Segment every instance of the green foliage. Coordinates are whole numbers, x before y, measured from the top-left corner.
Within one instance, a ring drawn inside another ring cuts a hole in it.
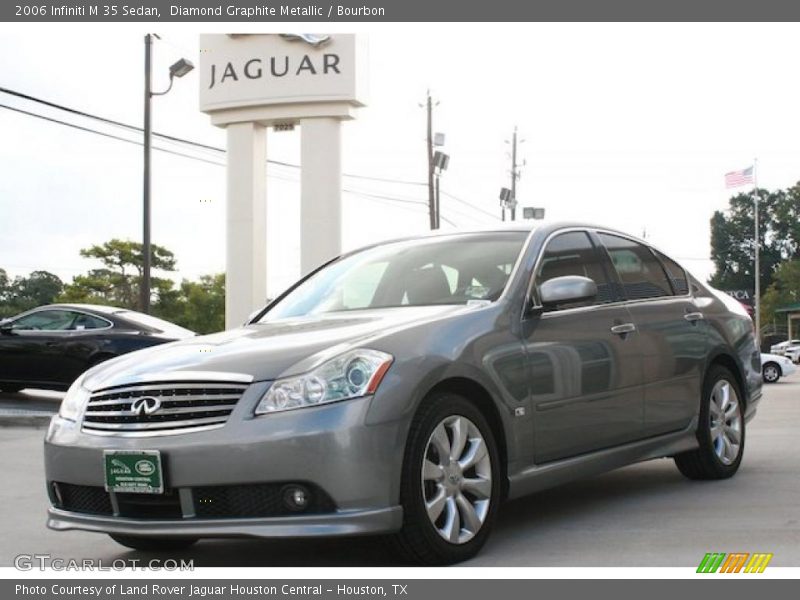
[[[0,318],[5,318],[44,304],[52,303],[62,290],[63,284],[59,277],[49,272],[40,270],[31,272],[28,277],[17,277],[10,281],[5,269],[0,269]]]
[[[785,320],[785,315],[776,314],[776,309],[793,304],[800,303],[800,260],[793,260],[782,263],[776,270],[774,276],[774,282],[762,296],[762,318],[765,323],[775,323],[782,327]]]
[[[717,210],[711,218],[711,257],[715,266],[715,272],[709,281],[712,285],[721,289],[754,289],[754,202],[752,194],[738,194],[730,199],[727,214]],[[773,274],[778,264],[796,255],[800,241],[800,229],[796,222],[799,207],[796,187],[790,190],[773,192],[759,189],[759,231],[761,242],[760,258],[761,266],[760,282],[762,290],[766,290],[772,282]],[[786,219],[796,219],[793,224]]]
[[[198,281],[182,280],[179,290],[173,290],[161,296],[161,300],[153,309],[154,314],[198,333],[211,333],[224,329],[225,288],[225,274],[202,275]]]
[[[113,239],[100,245],[95,245],[80,251],[81,256],[100,260],[103,266],[74,277],[69,284],[64,285],[58,277],[45,271],[34,271],[27,278],[19,277],[11,281],[5,270],[0,269],[0,318],[14,315],[34,307],[57,302],[112,305],[137,310],[140,303],[139,292],[143,269],[142,243]],[[210,333],[224,329],[225,284],[224,274],[202,275],[198,281],[183,280],[177,288],[169,278],[151,277],[151,306],[153,314],[199,333]],[[151,268],[163,271],[176,271],[176,261],[173,253],[161,246],[152,245]]]

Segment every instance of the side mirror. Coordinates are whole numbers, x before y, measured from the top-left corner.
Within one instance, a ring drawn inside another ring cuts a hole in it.
[[[11,321],[0,321],[0,333],[5,334],[10,334],[13,328],[13,322]]]
[[[588,300],[596,297],[598,292],[597,286],[593,280],[587,277],[570,275],[550,279],[541,284],[539,288],[539,294],[542,305],[546,307],[550,307],[561,304],[578,302]]]

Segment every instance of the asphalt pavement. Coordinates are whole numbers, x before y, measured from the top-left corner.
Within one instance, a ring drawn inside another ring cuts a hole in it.
[[[682,477],[669,459],[641,463],[505,504],[491,540],[469,566],[617,566],[696,567],[706,552],[773,552],[772,566],[800,567],[800,374],[766,387],[759,413],[748,427],[744,462],[738,474],[730,480],[715,482],[691,482]],[[100,558],[104,560],[149,558],[153,555],[126,550],[101,534],[78,532],[55,533],[45,528],[46,499],[42,461],[43,427],[9,427],[0,427],[0,460],[4,483],[0,488],[0,566],[12,566],[15,555],[47,553],[62,559]],[[371,566],[399,564],[379,537],[335,540],[207,540],[171,557],[193,559],[195,566]],[[53,396],[0,395],[0,413],[13,403],[17,410],[27,397],[38,410],[55,411]]]

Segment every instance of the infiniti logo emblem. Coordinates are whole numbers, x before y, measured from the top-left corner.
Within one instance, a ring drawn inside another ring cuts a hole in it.
[[[149,396],[138,398],[131,403],[131,412],[138,416],[150,415],[161,409],[161,401],[157,398]]]

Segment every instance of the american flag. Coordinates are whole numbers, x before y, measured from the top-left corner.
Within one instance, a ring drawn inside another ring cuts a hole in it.
[[[745,169],[731,172],[725,174],[725,180],[726,188],[734,188],[750,184],[750,185],[754,184],[754,167],[752,166]]]

